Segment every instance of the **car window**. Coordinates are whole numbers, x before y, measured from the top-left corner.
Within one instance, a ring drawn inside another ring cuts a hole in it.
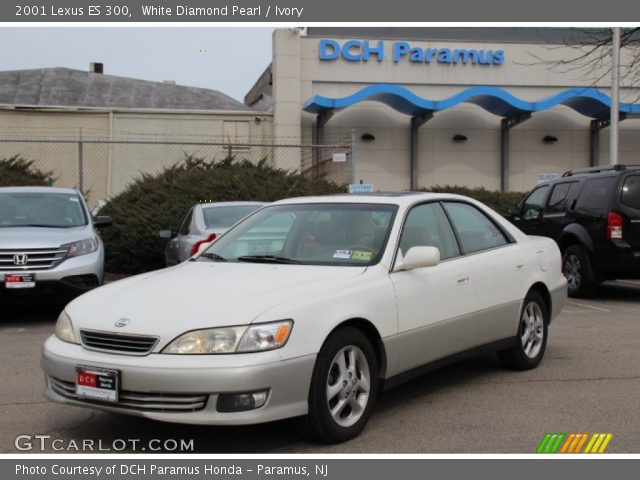
[[[224,229],[228,228],[260,207],[260,205],[238,205],[234,206],[209,206],[201,208],[205,225],[207,229]]]
[[[544,202],[549,189],[549,185],[545,185],[540,187],[535,190],[525,199],[522,210],[522,219],[534,219],[538,218],[543,208]]]
[[[187,214],[184,219],[179,230],[179,234],[182,235],[188,235],[189,233],[193,215],[193,207]]]
[[[314,203],[267,206],[239,223],[216,241],[204,254],[214,254],[229,261],[251,261],[262,262],[266,261],[265,256],[270,256],[273,261],[284,258],[290,262],[312,265],[370,265],[377,262],[383,254],[398,206],[385,204],[341,203],[331,204]],[[259,256],[263,258],[246,258]]]
[[[616,177],[604,177],[606,178],[593,179],[587,180],[576,203],[576,210],[597,211],[607,210],[609,207],[611,197],[616,181]]]
[[[53,228],[69,228],[87,225],[87,218],[81,200],[77,194],[40,192],[40,193],[15,192],[13,193],[0,193],[0,228],[19,227],[27,226]]]
[[[546,212],[551,213],[561,213],[566,211],[569,207],[569,202],[574,195],[575,190],[577,186],[577,182],[567,182],[563,183],[559,183],[554,186],[550,195],[548,203],[546,208]]]
[[[437,247],[440,251],[441,260],[459,256],[460,254],[456,239],[450,224],[439,202],[420,205],[413,207],[407,216],[400,239],[400,250],[404,256],[410,248],[417,246],[430,246]]]
[[[475,207],[466,203],[454,202],[445,202],[444,205],[453,225],[456,230],[463,249],[465,253],[471,253],[497,247],[509,243],[507,239],[498,226],[483,213]]]
[[[622,188],[621,199],[622,203],[630,207],[640,210],[640,175],[629,175],[625,180]]]

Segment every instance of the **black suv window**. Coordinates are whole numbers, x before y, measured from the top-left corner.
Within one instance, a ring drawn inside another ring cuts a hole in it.
[[[576,208],[578,210],[596,211],[605,210],[609,208],[611,198],[611,194],[615,186],[616,181],[616,177],[604,177],[606,178],[591,179],[587,180],[577,201]]]
[[[622,203],[630,207],[640,210],[640,175],[629,175],[625,180],[622,189],[621,199]]]
[[[455,202],[445,202],[445,208],[458,234],[464,253],[471,253],[497,247],[509,243],[507,239],[500,229],[483,213],[473,206],[468,204]]]
[[[575,194],[575,190],[577,186],[577,182],[566,182],[562,183],[559,183],[554,186],[550,196],[548,204],[546,208],[546,212],[551,213],[561,213],[566,211],[569,207],[569,202]]]
[[[523,219],[534,219],[539,217],[540,212],[543,208],[544,202],[549,189],[549,185],[545,185],[536,189],[525,199],[522,211],[522,215]]]

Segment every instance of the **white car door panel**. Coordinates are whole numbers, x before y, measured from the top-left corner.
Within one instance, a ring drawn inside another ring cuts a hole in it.
[[[405,371],[444,357],[475,347],[475,297],[473,287],[473,273],[468,259],[462,257],[443,262],[434,267],[392,273],[391,278],[395,287],[397,299],[399,332],[398,339],[399,358],[401,370]]]
[[[444,202],[445,208],[455,228],[463,250],[467,253],[475,279],[475,290],[477,310],[477,344],[482,345],[516,335],[518,326],[518,313],[524,293],[527,269],[525,259],[526,255],[521,245],[512,241],[489,217],[476,207],[464,202]]]
[[[413,246],[431,246],[440,249],[441,262],[433,267],[394,272],[390,275],[396,291],[398,309],[399,359],[404,371],[475,346],[475,303],[473,271],[469,259],[461,257],[454,232],[441,205],[437,201],[414,206],[407,215],[400,239],[398,256],[402,256]]]

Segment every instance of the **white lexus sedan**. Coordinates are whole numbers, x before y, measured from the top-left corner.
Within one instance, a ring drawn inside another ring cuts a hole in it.
[[[495,350],[506,366],[519,371],[534,368],[542,361],[548,338],[548,327],[565,303],[567,284],[562,274],[560,251],[551,239],[527,236],[485,205],[460,195],[400,193],[396,194],[346,195],[290,199],[273,203],[253,213],[185,263],[112,283],[82,296],[68,305],[43,349],[42,366],[46,374],[46,395],[52,401],[173,422],[218,425],[251,424],[298,416],[306,431],[323,442],[341,442],[358,435],[367,423],[378,393],[432,368],[486,350]]]

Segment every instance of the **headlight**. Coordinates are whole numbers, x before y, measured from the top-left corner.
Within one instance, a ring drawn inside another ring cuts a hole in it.
[[[293,322],[289,320],[284,321],[236,327],[228,327],[198,330],[185,333],[171,342],[162,352],[169,354],[210,354],[245,353],[270,350],[280,348],[286,344],[291,332]]]
[[[78,241],[61,246],[68,250],[67,257],[75,257],[92,253],[98,250],[99,246],[99,242],[98,237],[94,236],[89,238]]]
[[[55,328],[55,333],[56,337],[65,342],[77,344],[78,342],[74,333],[72,325],[71,320],[64,310],[59,316]]]

